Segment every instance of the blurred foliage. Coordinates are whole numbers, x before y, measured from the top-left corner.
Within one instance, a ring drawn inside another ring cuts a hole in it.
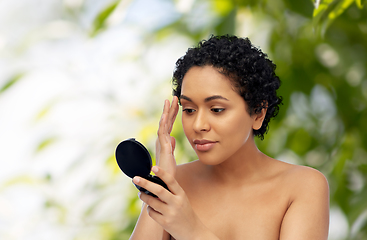
[[[179,20],[152,33],[152,37],[162,32],[180,32],[191,38],[195,42],[205,38],[210,34],[241,34],[238,29],[241,24],[239,14],[244,11],[250,11],[253,16],[257,14],[264,17],[271,24],[268,55],[277,65],[277,73],[283,82],[280,92],[284,99],[284,104],[277,118],[271,123],[269,132],[264,141],[257,141],[260,149],[268,155],[318,169],[326,175],[330,183],[331,206],[340,208],[346,216],[349,227],[348,239],[367,239],[367,221],[366,217],[367,205],[367,189],[366,185],[367,171],[367,113],[366,109],[367,99],[367,80],[366,76],[367,56],[367,13],[362,1],[346,0],[327,0],[316,3],[314,7],[311,1],[274,0],[269,1],[213,1],[212,11],[216,12],[216,21],[210,22],[199,30],[191,31],[185,20],[191,14],[183,14]],[[186,148],[184,134],[177,132],[178,149]]]
[[[3,86],[0,86],[0,94],[5,91],[19,80],[24,76],[24,73],[20,73],[16,74],[6,81],[4,85],[3,83]]]
[[[93,29],[91,33],[92,38],[94,36],[100,31],[107,27],[106,25],[106,21],[111,14],[115,10],[118,5],[120,1],[118,0],[116,1],[115,1],[109,5],[101,12],[95,17],[93,24]]]
[[[269,28],[254,30],[259,32],[268,31],[267,46],[263,46],[271,59],[277,64],[277,73],[282,81],[280,93],[285,100],[278,117],[270,123],[270,130],[263,141],[257,141],[258,146],[264,153],[279,159],[316,168],[325,174],[329,181],[331,206],[341,209],[346,217],[349,227],[347,239],[359,240],[367,239],[367,178],[367,72],[367,9],[365,0],[319,0],[315,2],[308,0],[291,1],[293,0],[231,1],[220,0],[208,1],[198,0],[193,2],[189,11],[181,11],[177,19],[147,33],[145,37],[147,44],[155,44],[174,34],[184,36],[194,44],[212,34],[235,34],[243,36],[243,30],[249,27],[243,19],[249,17],[266,24]],[[124,223],[99,223],[99,229],[108,240],[128,239],[134,227],[140,211],[140,204],[133,190],[124,196],[128,202],[123,214],[125,218]],[[147,145],[153,157],[156,127],[160,109],[156,109],[156,113],[149,117],[143,114],[139,117],[146,121],[137,138]],[[176,158],[179,164],[193,160],[196,156],[187,142],[179,121],[177,121],[172,133],[177,139]],[[112,2],[97,14],[90,32],[93,38],[109,27],[105,22],[123,0]],[[205,21],[197,17],[197,9],[203,4],[209,5],[210,19]],[[120,174],[112,154],[106,161],[113,176]],[[0,93],[6,90],[19,80],[22,76],[18,75],[10,79],[5,85],[0,87]],[[41,150],[54,142],[52,137],[40,143],[37,149]],[[85,214],[86,218],[93,212],[93,206],[100,204],[97,200]],[[51,200],[46,202],[48,208],[61,205]],[[200,19],[201,24],[193,24]],[[173,1],[177,6],[179,1]]]

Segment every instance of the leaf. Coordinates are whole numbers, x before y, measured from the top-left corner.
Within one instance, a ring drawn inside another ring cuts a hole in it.
[[[320,3],[314,10],[313,15],[313,19],[314,29],[323,36],[324,36],[325,33],[327,29],[336,18],[345,12],[345,10],[356,0],[325,0]]]
[[[55,137],[51,137],[44,139],[37,147],[36,152],[39,152],[43,150],[50,145],[56,141],[58,139]]]
[[[362,0],[355,0],[356,2],[357,7],[360,9],[362,9],[364,4],[363,2],[362,4]]]
[[[36,122],[42,120],[52,109],[58,101],[59,100],[55,98],[55,99],[52,100],[47,103],[35,116],[34,121]]]
[[[24,73],[20,73],[16,74],[7,81],[0,89],[0,94],[7,90],[9,88],[21,79],[24,75]]]
[[[5,189],[9,187],[11,187],[15,185],[22,184],[28,185],[32,185],[40,182],[39,179],[36,179],[33,177],[25,175],[19,175],[21,176],[17,176],[10,179],[8,179],[0,185],[0,192]]]
[[[320,17],[323,13],[323,12],[327,10],[329,6],[332,2],[333,1],[325,2],[325,1],[321,3],[316,6],[313,12],[313,16],[314,18],[316,17]]]
[[[119,0],[114,2],[108,6],[101,12],[98,14],[94,20],[93,25],[93,29],[91,35],[94,36],[102,29],[105,27],[105,23],[107,19],[117,7],[120,1]]]
[[[344,1],[340,1],[335,7],[328,15],[328,18],[331,20],[333,20],[344,12],[354,1],[355,0],[342,0]]]

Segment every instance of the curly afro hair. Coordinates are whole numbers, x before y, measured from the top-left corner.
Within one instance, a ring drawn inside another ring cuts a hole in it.
[[[211,66],[217,69],[222,74],[228,77],[234,88],[243,98],[247,104],[249,115],[260,113],[262,109],[267,108],[266,115],[261,128],[257,130],[253,130],[254,135],[263,140],[268,128],[269,121],[278,114],[280,104],[282,103],[282,98],[277,95],[276,91],[280,86],[281,82],[275,73],[276,65],[259,49],[253,46],[248,38],[239,38],[235,36],[212,36],[209,39],[199,42],[198,46],[189,49],[184,56],[177,60],[175,69],[173,75],[173,95],[180,98],[183,78],[189,69],[194,66]]]

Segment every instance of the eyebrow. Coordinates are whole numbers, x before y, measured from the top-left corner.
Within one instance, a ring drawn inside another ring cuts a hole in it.
[[[228,99],[220,95],[214,95],[209,97],[208,97],[204,99],[204,102],[208,102],[213,100],[220,99],[224,100],[229,101]],[[181,95],[180,97],[180,101],[182,99],[184,99],[188,101],[193,102],[192,99],[184,95]]]

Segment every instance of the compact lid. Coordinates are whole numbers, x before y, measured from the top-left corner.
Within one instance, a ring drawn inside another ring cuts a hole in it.
[[[152,164],[152,160],[150,155],[148,151],[143,144],[137,141],[133,138],[131,138],[121,142],[116,149],[115,156],[118,164],[120,168],[125,174],[131,178],[138,176],[145,177],[149,175],[151,170]]]

